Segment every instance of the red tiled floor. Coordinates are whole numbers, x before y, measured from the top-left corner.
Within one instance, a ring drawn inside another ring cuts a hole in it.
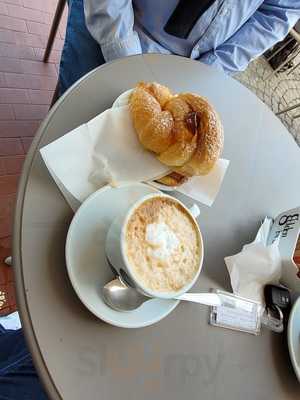
[[[22,139],[21,137],[21,141],[23,148],[23,150],[25,154],[27,153],[29,149],[33,139],[33,137],[23,137]]]
[[[8,88],[23,88],[45,90],[53,90],[57,82],[57,77],[39,76],[28,74],[4,73],[2,78],[0,77],[0,84],[3,79],[3,86],[6,86]]]
[[[7,237],[0,240],[0,316],[10,313],[16,310],[16,303],[14,281],[13,268],[5,265],[3,261],[6,257],[10,255],[11,243],[11,237]]]
[[[20,104],[29,103],[29,98],[27,94],[27,90],[22,89],[1,88],[0,89],[0,103],[3,104]],[[2,61],[0,56],[0,66]]]
[[[31,21],[27,21],[27,28],[29,33],[40,35],[44,35],[48,36],[49,34],[50,29],[50,25],[43,24],[36,22]]]
[[[47,19],[45,12],[33,9],[30,9],[26,7],[11,4],[7,4],[8,14],[10,17],[14,17],[16,19],[21,19],[22,23],[20,21],[20,26],[23,26],[23,22],[26,24],[27,21],[33,21],[45,23]],[[14,30],[18,30],[20,29],[16,29]]]
[[[43,104],[49,105],[51,102],[53,96],[53,92],[48,90],[28,90],[29,98],[31,103],[37,105],[45,105]],[[1,117],[1,107],[0,109],[0,119]]]
[[[22,4],[23,0],[4,0],[4,3],[11,4],[23,5]]]
[[[2,238],[10,236],[12,232],[12,220],[13,216],[14,206],[16,195],[14,194],[7,194],[5,195],[0,195],[0,237]]]
[[[22,32],[26,32],[27,30],[26,24],[25,21],[19,19],[4,15],[0,15],[0,27],[4,29],[8,29]]]
[[[0,177],[0,196],[12,195],[16,194],[19,176],[19,175],[5,175]],[[1,216],[1,212],[0,214]]]
[[[0,43],[0,56],[2,57],[6,57],[24,59],[35,60],[36,56],[33,48],[22,45],[18,45],[9,43]]]
[[[57,1],[55,0],[43,0],[42,2],[37,0],[22,0],[24,6],[33,9],[43,11],[45,11],[49,13],[53,13],[53,11],[55,8]]]
[[[48,64],[44,64],[42,60],[56,6],[58,0],[0,0],[0,314],[13,311],[15,307],[15,299],[13,277],[13,269],[3,264],[3,259],[11,253],[11,237],[13,213],[19,175],[21,171],[25,156],[41,121],[47,113],[57,81],[59,60],[64,38],[67,15],[67,6],[63,16]]]
[[[49,107],[45,105],[29,104],[15,104],[14,106],[13,104],[14,113],[17,120],[36,120],[43,119],[46,115],[48,111]]]
[[[2,3],[0,3],[0,14],[3,15],[7,15],[8,13],[7,5]]]
[[[14,119],[14,115],[12,105],[10,104],[0,104],[0,120],[12,120]]]
[[[28,136],[33,136],[35,133],[41,121],[37,120],[38,121],[32,120],[28,121],[22,120],[6,120],[4,121],[0,121],[0,137],[4,138],[5,137],[9,137],[13,138],[19,136],[25,137]],[[9,105],[12,107],[16,107],[18,105]],[[14,114],[15,114],[14,108],[13,110]]]
[[[1,156],[7,156],[20,155],[24,154],[24,151],[22,143],[21,138],[1,138],[0,136],[0,158],[1,160]]]
[[[21,73],[23,72],[20,59],[4,57],[0,57],[0,71],[3,72],[8,72]]]
[[[13,174],[14,175],[20,174],[25,157],[26,156],[20,155],[13,155],[15,156],[1,157],[0,160],[0,172],[1,176],[9,175]]]

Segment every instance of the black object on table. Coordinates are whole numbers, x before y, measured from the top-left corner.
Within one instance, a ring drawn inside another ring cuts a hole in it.
[[[282,312],[283,316],[283,320],[284,328],[286,328],[291,307],[291,298],[290,291],[286,287],[267,284],[264,289],[264,293],[266,305],[266,310],[272,312],[278,313]]]

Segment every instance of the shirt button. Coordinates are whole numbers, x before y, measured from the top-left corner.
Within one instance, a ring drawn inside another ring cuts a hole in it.
[[[194,48],[191,53],[191,58],[194,59],[198,57],[199,53],[198,50],[197,52],[195,48]]]
[[[224,11],[223,16],[225,16],[229,15],[230,11],[230,9],[229,8],[225,8]]]

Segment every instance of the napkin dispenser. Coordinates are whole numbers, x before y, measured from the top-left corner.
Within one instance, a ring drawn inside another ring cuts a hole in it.
[[[274,220],[268,236],[268,244],[271,244],[278,240],[278,246],[282,262],[282,273],[280,282],[287,287],[300,295],[300,279],[298,267],[293,258],[300,232],[300,207],[298,207],[293,209],[285,211],[277,216]]]

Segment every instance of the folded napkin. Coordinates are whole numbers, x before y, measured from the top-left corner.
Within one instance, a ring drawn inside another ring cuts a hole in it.
[[[144,149],[139,142],[132,123],[126,98],[119,100],[117,105],[107,110],[46,146],[40,150],[43,159],[54,180],[70,205],[74,209],[91,194],[105,185],[117,186],[121,182],[142,182],[152,181],[169,173],[171,169],[159,162],[154,154]],[[184,184],[175,189],[179,192],[210,206],[213,202],[219,190],[227,168],[230,161],[221,159],[216,164],[212,171],[207,176],[192,177]]]
[[[263,292],[264,286],[268,283],[278,284],[281,277],[282,268],[281,265],[281,258],[278,246],[279,241],[277,239],[272,245],[267,245],[269,233],[273,222],[270,218],[266,218],[259,230],[255,239],[252,243],[243,246],[242,251],[235,255],[225,258],[225,262],[230,276],[232,289],[235,294],[258,302],[264,305],[264,296]]]
[[[134,131],[127,105],[116,109],[108,109],[88,122],[82,125],[41,149],[42,156],[51,173],[55,175],[72,195],[80,201],[84,201],[90,194],[108,183],[113,185],[125,181],[139,181],[148,180],[165,175],[170,170],[160,162],[141,146]]]

